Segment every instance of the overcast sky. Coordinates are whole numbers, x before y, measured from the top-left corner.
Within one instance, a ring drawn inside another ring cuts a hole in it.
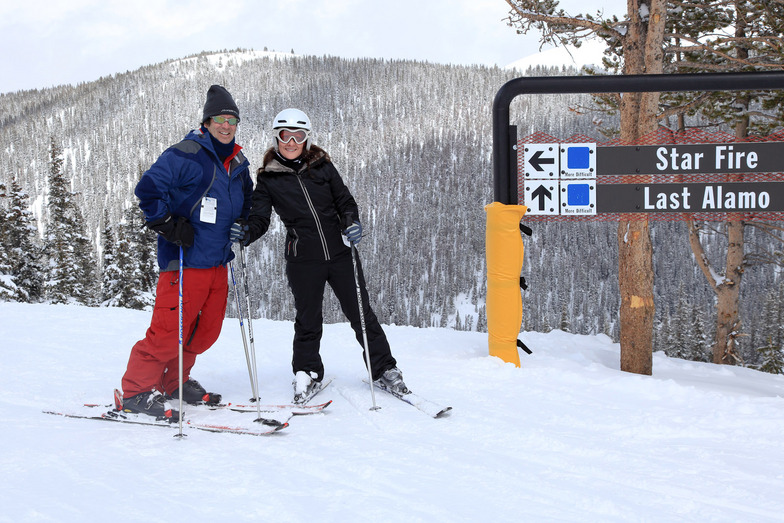
[[[296,54],[419,60],[440,63],[497,65],[501,67],[538,51],[539,34],[519,35],[503,21],[509,11],[505,0],[111,0],[2,0],[0,9],[0,93],[78,83],[164,61],[206,51],[241,48],[289,52],[293,50]],[[562,0],[561,5],[572,12],[595,12],[596,8],[617,3],[606,0]]]

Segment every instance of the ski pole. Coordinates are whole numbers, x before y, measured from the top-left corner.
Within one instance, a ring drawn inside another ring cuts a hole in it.
[[[257,391],[255,385],[256,381],[254,377],[244,325],[242,308],[240,303],[239,290],[236,280],[233,263],[229,261],[229,264],[235,296],[235,303],[237,308],[239,323],[249,375],[251,388],[253,397],[257,399]]]
[[[179,285],[178,294],[178,345],[179,391],[179,421],[179,432],[177,437],[183,438],[182,426],[183,410],[183,376],[184,372],[183,363],[183,271],[183,249],[181,245],[179,248],[179,276],[178,281]]]
[[[376,403],[369,351],[369,347],[362,299],[357,260],[356,247],[354,242],[351,242],[352,261],[359,309],[359,313],[364,345],[365,360],[368,372],[369,380],[372,402],[372,406],[371,410],[378,410],[379,408]]]
[[[258,418],[254,421],[262,422],[260,407],[260,399],[258,389],[258,375],[255,350],[255,345],[252,327],[252,319],[250,293],[248,282],[248,275],[244,245],[240,241],[240,256],[242,279],[246,299],[248,319],[248,334],[250,346],[250,352],[252,361],[253,373],[255,380],[255,389],[254,396],[257,407],[257,412]]]

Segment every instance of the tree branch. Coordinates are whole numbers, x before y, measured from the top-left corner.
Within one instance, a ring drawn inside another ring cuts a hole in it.
[[[595,20],[591,17],[577,17],[568,15],[563,9],[555,12],[555,4],[551,1],[521,0],[505,0],[510,7],[510,13],[506,19],[509,26],[518,28],[517,33],[526,33],[533,27],[540,31],[542,35],[541,42],[558,45],[575,44],[579,45],[581,39],[588,38],[592,35],[598,35],[607,38],[621,38],[624,32],[619,29],[628,23],[614,18],[612,22]],[[566,37],[565,33],[571,35]]]
[[[718,288],[718,283],[713,274],[711,267],[699,238],[699,229],[692,219],[686,221],[689,231],[689,242],[697,264],[702,271],[708,283],[714,291]]]

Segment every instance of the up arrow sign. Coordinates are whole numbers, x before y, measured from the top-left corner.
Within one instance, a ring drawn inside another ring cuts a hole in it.
[[[552,192],[545,187],[545,185],[539,185],[532,193],[533,200],[539,200],[539,211],[545,211],[547,202],[552,200]]]
[[[524,149],[524,179],[558,179],[558,160],[559,150],[557,142],[552,144],[525,144]]]
[[[557,180],[527,180],[524,186],[523,199],[523,203],[528,209],[527,214],[534,215],[559,215],[559,203],[558,184]]]

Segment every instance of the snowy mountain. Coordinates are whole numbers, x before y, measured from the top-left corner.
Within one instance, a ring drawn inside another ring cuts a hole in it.
[[[63,169],[83,213],[96,253],[102,253],[101,236],[107,224],[120,223],[127,209],[137,209],[133,189],[139,177],[166,147],[178,141],[198,123],[207,88],[213,83],[223,83],[236,97],[243,117],[237,135],[254,173],[270,143],[269,127],[273,116],[283,108],[295,106],[306,110],[314,124],[314,141],[326,149],[357,200],[367,236],[362,245],[363,264],[381,317],[390,323],[423,326],[448,326],[471,330],[483,329],[484,285],[484,205],[492,201],[490,102],[498,88],[516,74],[512,71],[475,66],[450,66],[416,62],[305,56],[239,49],[175,59],[87,84],[0,96],[0,184],[9,185],[14,176],[28,196],[41,233],[50,219],[47,207],[50,144],[53,139],[63,150]],[[260,317],[287,319],[292,306],[280,259],[285,233],[276,218],[264,240],[250,247],[249,265],[251,272],[266,276],[264,289],[254,290],[253,303]],[[558,95],[559,108],[549,112],[548,131],[566,133],[575,122],[567,103],[580,97]],[[528,133],[534,129],[541,106],[533,101],[520,104]],[[328,299],[325,315],[328,322],[343,318],[336,301]]]
[[[543,67],[573,67],[579,70],[582,66],[593,65],[601,70],[602,58],[606,45],[603,41],[595,40],[587,40],[578,48],[571,46],[562,46],[544,50],[524,57],[507,65],[505,69],[514,69],[523,73],[530,68]]]
[[[484,206],[492,201],[492,100],[503,83],[522,74],[577,74],[577,68],[563,69],[563,50],[545,51],[511,69],[442,65],[412,61],[305,56],[238,49],[174,59],[84,84],[0,95],[0,183],[9,187],[14,177],[26,195],[41,236],[51,221],[47,205],[52,140],[63,150],[63,172],[83,215],[91,245],[100,266],[105,226],[126,223],[127,212],[139,212],[133,190],[139,177],[166,147],[180,140],[199,120],[207,87],[222,82],[237,98],[243,117],[237,136],[255,172],[270,141],[269,121],[282,107],[303,107],[315,123],[315,142],[327,149],[358,202],[366,234],[361,250],[371,301],[384,323],[422,327],[448,327],[476,332],[486,331],[484,304],[486,289]],[[555,327],[574,333],[603,333],[618,340],[617,224],[613,222],[558,222],[530,220],[534,235],[525,239],[523,274],[530,286],[523,296],[523,329],[546,332]],[[700,359],[708,355],[715,328],[715,296],[694,262],[683,223],[653,223],[656,305],[654,347]],[[784,279],[774,265],[747,266],[741,290],[742,331],[737,346],[747,365],[761,362],[756,350],[770,344],[783,345]],[[539,95],[517,98],[510,108],[520,141],[537,132],[562,140],[578,134],[600,141],[592,112],[574,108],[590,104],[588,95]],[[249,248],[249,271],[258,279],[250,297],[257,317],[288,321],[293,307],[281,260],[284,230],[275,218],[269,233]],[[705,227],[707,255],[715,267],[723,267],[726,237]],[[765,253],[779,248],[766,234],[749,230],[745,237],[748,253]],[[328,293],[325,305],[326,322],[344,321],[337,301]],[[536,63],[545,65],[521,74],[520,68]],[[595,59],[581,58],[576,63],[598,62],[598,52]],[[0,198],[0,211],[4,211],[8,198]],[[0,267],[0,284],[7,282]],[[590,43],[577,52],[591,51]]]
[[[186,439],[175,438],[176,430],[72,419],[44,414],[43,409],[70,409],[84,402],[110,402],[123,374],[131,345],[145,333],[150,313],[123,309],[0,303],[3,395],[0,401],[0,504],[1,522],[276,521],[299,522],[417,521],[700,522],[781,522],[784,511],[784,446],[780,445],[784,416],[784,377],[738,368],[683,361],[655,353],[653,377],[619,372],[619,347],[604,336],[579,336],[559,332],[521,334],[533,352],[519,369],[487,355],[487,335],[436,328],[385,327],[408,385],[419,394],[454,407],[450,416],[436,420],[391,397],[376,393],[381,410],[373,413],[361,353],[347,323],[327,324],[322,348],[327,373],[336,379],[319,397],[334,403],[322,414],[291,418],[290,426],[272,436],[258,437],[188,431]],[[219,342],[197,361],[193,376],[231,401],[246,401],[251,390],[237,320],[227,318]],[[292,323],[259,319],[254,324],[262,400],[287,403],[291,396],[290,348]]]

